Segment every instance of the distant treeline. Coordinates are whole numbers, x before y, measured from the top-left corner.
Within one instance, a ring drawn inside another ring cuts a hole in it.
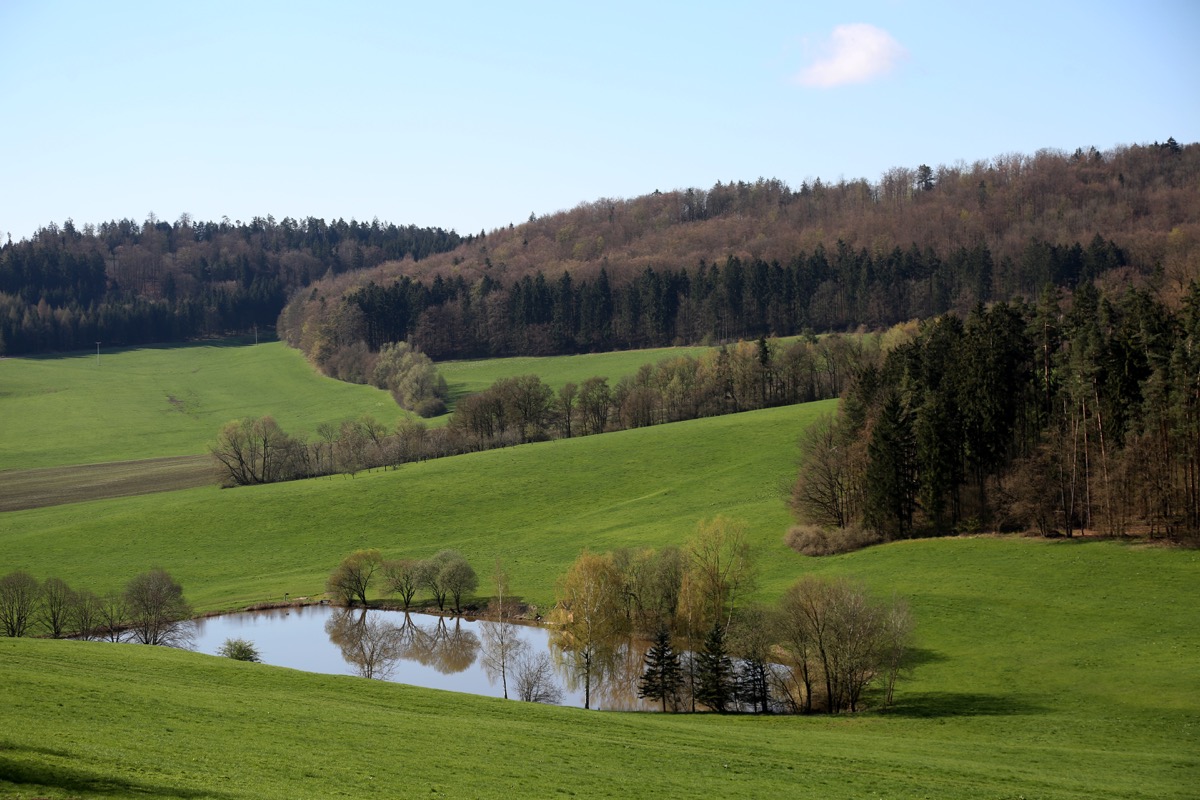
[[[1033,239],[1019,259],[994,259],[986,244],[957,249],[944,258],[933,249],[895,248],[881,257],[839,242],[831,253],[822,246],[782,263],[728,257],[722,265],[700,262],[694,269],[648,268],[627,282],[615,283],[603,268],[594,280],[577,280],[567,272],[552,281],[540,272],[505,285],[486,275],[473,285],[459,277],[446,280],[438,276],[428,283],[404,277],[386,286],[369,284],[332,303],[315,293],[294,297],[279,319],[280,336],[303,351],[329,374],[349,380],[366,381],[365,357],[390,342],[407,341],[435,359],[581,353],[793,335],[806,331],[846,330],[861,325],[880,329],[907,320],[931,317],[959,306],[1024,295],[1035,296],[1045,284],[1072,288],[1127,264],[1119,246],[1097,235],[1086,245],[1059,246]]]
[[[1055,290],[1047,290],[1036,305],[999,303],[966,316],[947,315],[924,322],[915,339],[892,349],[878,365],[866,365],[849,385],[836,419],[810,429],[803,439],[803,461],[792,499],[803,520],[861,542],[861,528],[883,538],[986,529],[1035,530],[1045,534],[1090,531],[1116,536],[1141,533],[1180,539],[1200,534],[1200,285],[1193,282],[1176,312],[1143,291],[1100,292],[1088,282],[1080,285],[1067,305]],[[799,549],[840,550],[801,531]]]
[[[580,436],[835,397],[866,364],[877,363],[886,336],[832,336],[783,344],[762,339],[716,350],[701,357],[680,356],[641,366],[637,373],[610,384],[608,378],[598,376],[554,390],[534,374],[500,379],[486,390],[460,399],[451,420],[445,427],[429,428],[422,422],[406,419],[390,430],[370,417],[319,426],[316,441],[286,435],[270,417],[232,422],[224,427],[212,452],[224,485],[247,485],[358,471],[548,439]]]
[[[273,326],[290,293],[326,275],[372,266],[391,259],[420,258],[458,246],[460,237],[440,229],[338,220],[256,218],[250,222],[194,222],[186,214],[173,224],[150,217],[143,224],[126,219],[77,229],[71,220],[39,230],[32,239],[0,245],[0,353],[17,354],[88,348],[98,340],[115,346],[170,341],[250,330],[254,326]]]

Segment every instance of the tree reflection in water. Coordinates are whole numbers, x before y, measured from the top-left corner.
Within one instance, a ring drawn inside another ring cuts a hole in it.
[[[347,609],[340,609],[333,614],[325,624],[325,629],[332,642],[339,647],[346,662],[353,666],[359,676],[383,680],[389,676],[403,657],[402,635],[399,629],[375,615],[368,615],[366,608],[357,613]]]
[[[592,667],[591,686],[592,704],[594,708],[612,710],[654,710],[655,706],[639,698],[637,694],[638,682],[644,668],[643,661],[650,642],[639,637],[621,636],[599,651],[603,657],[595,661]],[[572,653],[562,647],[562,640],[550,635],[549,644],[556,668],[568,690],[574,692],[582,691],[585,677]]]
[[[459,673],[469,668],[476,660],[480,647],[479,639],[474,632],[464,628],[457,617],[450,623],[442,616],[429,626],[418,625],[407,612],[399,626],[391,624],[380,614],[371,614],[365,609],[356,612],[340,608],[326,621],[325,630],[332,643],[339,648],[344,659],[361,677],[383,679],[389,678],[401,660],[414,660],[443,674]]]

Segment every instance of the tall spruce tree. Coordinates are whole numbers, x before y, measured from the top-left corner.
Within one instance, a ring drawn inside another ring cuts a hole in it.
[[[868,450],[868,462],[866,474],[867,496],[866,507],[867,521],[870,526],[890,536],[905,537],[911,533],[917,486],[915,467],[915,439],[913,433],[911,416],[894,390],[888,395],[872,430]]]
[[[696,676],[696,699],[712,710],[722,713],[727,712],[730,701],[735,698],[736,686],[736,671],[726,649],[724,637],[724,630],[720,624],[716,624],[707,634],[703,648],[697,657]]]
[[[638,698],[661,701],[662,711],[666,712],[668,699],[672,700],[672,707],[683,682],[683,678],[678,655],[673,649],[669,630],[664,626],[659,629],[654,645],[648,650],[644,660],[645,669],[638,683]]]

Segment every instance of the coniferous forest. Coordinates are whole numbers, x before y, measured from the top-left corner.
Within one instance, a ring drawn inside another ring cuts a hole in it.
[[[420,259],[458,245],[458,236],[441,230],[341,220],[256,218],[250,222],[195,222],[185,214],[172,224],[151,216],[142,224],[127,219],[77,228],[71,220],[40,229],[33,238],[0,246],[0,356],[90,348],[99,340],[110,346],[182,341],[272,327],[290,293],[322,277],[379,264],[389,259]]]

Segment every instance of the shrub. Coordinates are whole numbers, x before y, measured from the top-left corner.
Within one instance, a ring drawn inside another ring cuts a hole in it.
[[[820,556],[840,554],[857,550],[883,541],[883,537],[877,533],[854,526],[828,529],[813,525],[799,525],[790,529],[785,538],[786,545],[807,556]]]
[[[253,643],[247,640],[238,638],[226,639],[218,651],[219,655],[240,661],[251,662],[261,662],[261,657]]]

